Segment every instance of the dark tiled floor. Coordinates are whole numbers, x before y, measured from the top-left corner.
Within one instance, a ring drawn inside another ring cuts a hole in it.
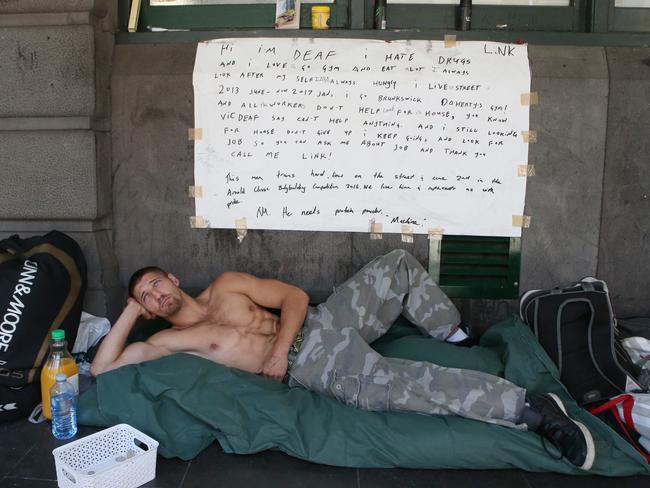
[[[607,478],[603,477],[575,477],[551,474],[528,473],[521,471],[453,471],[386,469],[360,469],[328,467],[295,459],[281,453],[268,451],[254,455],[241,456],[223,453],[216,442],[192,461],[157,458],[157,478],[143,486],[161,488],[233,487],[238,488],[323,488],[327,487],[356,488],[508,488],[512,487],[541,488],[612,488],[647,488],[650,477]],[[57,486],[52,450],[67,442],[54,440],[46,423],[34,425],[24,420],[0,425],[0,488],[41,488]],[[100,429],[81,427],[77,439]]]

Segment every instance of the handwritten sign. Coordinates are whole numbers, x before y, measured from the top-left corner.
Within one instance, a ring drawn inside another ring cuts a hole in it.
[[[513,216],[523,215],[526,179],[520,175],[520,167],[528,162],[529,105],[522,104],[522,94],[530,93],[530,75],[526,46],[484,42],[461,42],[447,49],[442,41],[391,41],[347,39],[248,39],[222,39],[199,43],[194,70],[195,128],[202,136],[195,139],[195,185],[202,188],[202,196],[196,199],[196,213],[210,228],[235,228],[235,221],[245,218],[249,229],[271,229],[369,232],[372,222],[380,224],[383,232],[401,233],[406,225],[414,234],[427,234],[430,229],[443,229],[445,234],[521,236],[521,228],[513,225]]]

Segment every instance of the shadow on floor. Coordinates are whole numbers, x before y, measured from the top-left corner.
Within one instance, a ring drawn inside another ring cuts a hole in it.
[[[639,488],[648,486],[650,478],[641,476],[622,478],[611,478],[592,476],[570,476],[519,471],[505,471],[374,469],[339,468],[315,464],[289,457],[283,453],[267,451],[254,455],[225,454],[216,442],[191,461],[157,458],[157,478],[143,486],[162,488],[200,488],[213,487],[258,488],[280,487],[285,488],[321,488],[330,487],[353,488],[506,488],[512,487],[549,488],[569,487],[574,488]],[[47,423],[35,425],[25,420],[0,425],[0,484],[1,488],[22,487],[36,488],[57,486],[52,449],[69,442],[53,439]],[[75,439],[101,430],[81,426]]]

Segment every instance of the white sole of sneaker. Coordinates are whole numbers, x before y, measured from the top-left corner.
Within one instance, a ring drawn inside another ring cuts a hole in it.
[[[585,425],[571,418],[566,410],[563,403],[558,396],[552,393],[546,394],[553,400],[567,417],[580,428],[585,438],[587,450],[585,461],[579,468],[586,471],[590,470],[592,468],[595,457],[595,444],[591,433]]]

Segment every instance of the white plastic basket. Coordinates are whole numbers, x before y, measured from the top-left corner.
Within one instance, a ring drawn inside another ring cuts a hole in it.
[[[155,478],[157,448],[158,442],[127,424],[120,424],[85,437],[53,450],[56,468],[58,485],[61,488],[135,488]]]

